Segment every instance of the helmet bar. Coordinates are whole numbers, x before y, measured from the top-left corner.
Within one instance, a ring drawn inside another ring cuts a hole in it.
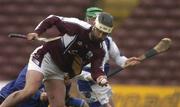
[[[106,13],[102,12],[101,14],[96,17],[95,24],[94,26],[100,30],[106,33],[111,33],[113,29],[112,20],[113,20],[111,16],[112,15],[110,15]]]
[[[111,27],[109,27],[100,23],[98,22],[100,21],[96,21],[95,26],[97,28],[102,31],[106,33],[111,33],[113,28]],[[96,20],[97,20],[97,19],[96,18]]]

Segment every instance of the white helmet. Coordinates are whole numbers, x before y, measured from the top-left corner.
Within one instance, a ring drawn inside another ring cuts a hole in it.
[[[111,33],[113,28],[113,16],[105,12],[100,13],[96,18],[95,23],[95,25],[94,26],[98,29],[106,33]]]

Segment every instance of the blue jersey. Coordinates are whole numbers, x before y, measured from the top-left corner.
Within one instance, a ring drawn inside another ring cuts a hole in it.
[[[24,88],[25,84],[27,69],[27,64],[21,71],[16,80],[11,81],[1,89],[0,94],[0,102],[3,102],[5,99],[6,98],[12,93],[16,91],[20,90]],[[37,92],[29,99],[22,103],[17,106],[20,107],[48,107],[48,103],[46,102],[44,102],[40,101],[40,97],[41,93],[44,89],[44,85],[42,84]],[[84,100],[76,98],[70,97],[69,98],[69,93],[71,85],[71,84],[67,85],[66,86],[66,105],[76,107],[82,107],[84,103]]]
[[[86,92],[84,94],[86,98],[91,98],[91,94],[90,93],[92,92],[91,85],[96,84],[94,83],[96,82],[92,81],[78,80],[77,83],[79,91],[81,91]],[[93,101],[91,102],[87,102],[89,103],[89,107],[101,107],[102,106],[99,101],[94,101],[96,102]],[[109,70],[109,64],[105,64],[104,68],[105,66],[104,70],[105,68],[105,73],[107,74]],[[87,67],[86,69],[86,67],[82,69],[85,71],[90,72],[90,68]]]
[[[25,81],[27,70],[27,66],[25,66],[21,71],[16,80],[14,80],[10,82],[5,86],[1,89],[0,94],[0,100],[3,101],[5,101],[3,100],[9,96],[9,95],[15,91],[17,91],[23,89],[25,85]],[[48,104],[45,104],[42,102],[40,100],[41,89],[43,89],[43,87],[45,86],[41,85],[40,89],[30,98],[24,102],[18,105],[18,107],[48,107]]]

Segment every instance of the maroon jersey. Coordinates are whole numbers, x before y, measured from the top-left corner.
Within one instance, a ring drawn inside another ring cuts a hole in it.
[[[89,63],[91,63],[91,74],[94,80],[96,80],[100,75],[104,75],[103,69],[104,57],[105,53],[101,43],[100,41],[96,41],[90,40],[89,35],[92,29],[91,25],[87,23],[76,18],[68,18],[52,15],[46,18],[46,19],[39,23],[40,24],[36,27],[35,32],[39,34],[39,35],[46,31],[49,27],[56,26],[59,31],[61,35],[61,38],[57,40],[45,43],[42,49],[40,49],[37,53],[39,57],[39,59],[42,59],[44,54],[48,52],[49,52],[53,60],[58,67],[65,72],[69,73],[70,77],[74,77],[76,75],[80,74],[82,70],[82,67]]]

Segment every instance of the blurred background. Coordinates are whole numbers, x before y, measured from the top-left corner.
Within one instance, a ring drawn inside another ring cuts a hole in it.
[[[38,46],[42,44],[35,41],[28,41],[20,39],[12,39],[8,38],[8,33],[18,33],[25,34],[33,31],[37,24],[48,15],[53,14],[70,17],[77,17],[81,19],[84,19],[86,7],[97,6],[112,14],[115,19],[115,28],[112,34],[114,40],[125,56],[129,57],[134,56],[138,56],[145,52],[159,42],[162,38],[167,37],[171,38],[173,42],[170,50],[165,53],[161,54],[150,59],[135,67],[127,69],[110,78],[110,82],[113,86],[114,98],[114,102],[116,102],[116,107],[180,107],[180,0],[0,0],[0,72],[0,79],[2,84],[1,87],[8,81],[16,78],[19,72],[28,61],[30,53]],[[55,28],[51,28],[45,35],[57,36],[57,32]],[[111,70],[115,69],[116,65],[111,60]]]

